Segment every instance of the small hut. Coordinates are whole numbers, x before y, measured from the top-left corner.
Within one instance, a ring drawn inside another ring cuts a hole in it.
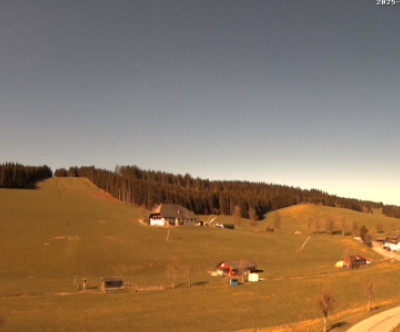
[[[117,291],[125,289],[124,280],[122,277],[113,277],[111,278],[106,278],[102,279],[101,284],[101,289],[103,292],[106,291]]]

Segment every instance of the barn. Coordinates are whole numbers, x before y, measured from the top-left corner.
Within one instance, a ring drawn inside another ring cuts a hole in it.
[[[198,219],[194,212],[191,211],[180,205],[164,204],[160,204],[151,211],[150,218],[150,226],[158,226],[181,225],[194,225],[198,223]]]

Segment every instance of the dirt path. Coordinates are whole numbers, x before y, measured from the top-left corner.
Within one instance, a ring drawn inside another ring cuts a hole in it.
[[[400,307],[396,307],[373,316],[355,325],[346,331],[348,332],[389,332],[391,331],[400,324]]]

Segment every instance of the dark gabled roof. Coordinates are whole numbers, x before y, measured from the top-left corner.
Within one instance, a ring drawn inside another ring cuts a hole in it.
[[[397,231],[393,232],[391,232],[391,233],[387,238],[386,236],[386,241],[393,243],[398,243],[400,240],[400,233]]]
[[[160,204],[151,211],[151,215],[155,214],[159,214],[163,217],[168,218],[189,219],[197,219],[197,216],[191,211],[180,205],[164,204]]]
[[[388,238],[387,237],[387,242],[394,243],[398,244],[396,243],[400,242],[400,235],[397,236]]]
[[[218,267],[224,264],[231,268],[232,269],[244,269],[255,268],[258,266],[258,262],[254,260],[244,259],[246,260],[229,260],[220,262],[217,266]]]
[[[105,282],[119,281],[123,281],[123,277],[105,277],[107,278],[103,278],[102,281]]]

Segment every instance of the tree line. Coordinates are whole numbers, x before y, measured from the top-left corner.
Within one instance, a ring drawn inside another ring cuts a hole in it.
[[[29,188],[33,187],[36,182],[49,178],[53,176],[51,169],[47,165],[41,166],[26,166],[16,163],[6,163],[4,164],[0,164],[0,188]]]
[[[179,204],[199,214],[219,214],[228,215],[239,214],[244,218],[261,218],[265,213],[300,203],[311,203],[328,206],[346,208],[358,211],[370,211],[374,208],[382,208],[384,204],[339,197],[314,189],[308,190],[287,186],[272,184],[241,181],[211,181],[207,179],[193,178],[190,174],[180,175],[157,171],[143,170],[136,166],[117,166],[114,172],[89,166],[90,167],[70,167],[68,170],[64,168],[55,170],[55,176],[64,177],[86,177],[99,187],[121,201],[152,209],[154,205],[162,203]]]
[[[382,209],[382,213],[387,216],[396,218],[400,218],[400,207],[391,205],[384,205]]]
[[[256,220],[262,217],[265,213],[300,203],[306,203],[351,209],[356,211],[371,212],[373,208],[382,208],[383,214],[392,217],[400,218],[400,207],[367,201],[339,197],[314,189],[308,190],[287,186],[272,184],[241,181],[211,181],[207,179],[194,178],[188,174],[183,175],[142,169],[136,166],[117,166],[114,172],[93,167],[76,167],[62,168],[55,171],[54,175],[61,177],[86,177],[99,187],[121,201],[152,209],[155,204],[166,203],[182,205],[198,214],[215,214],[230,215]],[[47,166],[27,166],[16,163],[5,163],[0,165],[0,188],[32,188],[36,182],[49,178],[53,176],[52,170]]]

